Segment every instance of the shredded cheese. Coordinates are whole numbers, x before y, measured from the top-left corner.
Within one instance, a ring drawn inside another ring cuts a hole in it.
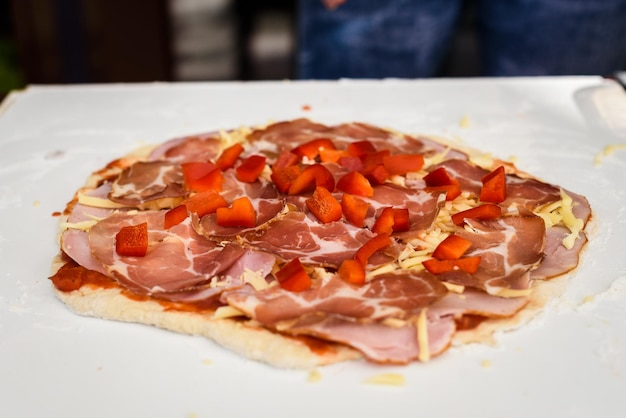
[[[385,385],[394,386],[405,386],[405,379],[404,375],[396,373],[382,373],[370,377],[364,380],[364,383],[371,384]]]
[[[430,360],[429,340],[428,331],[428,327],[426,313],[427,309],[425,308],[421,310],[421,311],[416,321],[417,333],[417,337],[418,341],[419,349],[418,359],[423,362],[426,362]]]

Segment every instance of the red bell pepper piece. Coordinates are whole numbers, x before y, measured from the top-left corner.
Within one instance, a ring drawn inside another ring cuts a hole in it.
[[[256,212],[249,198],[244,196],[234,200],[230,207],[225,207],[217,208],[216,213],[216,220],[218,225],[226,227],[239,227],[250,228],[256,226]]]
[[[442,191],[446,192],[446,200],[449,201],[453,200],[461,194],[461,190],[459,182],[450,175],[444,167],[437,168],[425,176],[424,179],[427,191]]]
[[[287,194],[292,184],[295,180],[301,173],[300,167],[296,165],[293,165],[282,168],[274,168],[271,175],[271,179],[278,190],[283,194]]]
[[[297,164],[299,160],[298,156],[290,151],[284,149],[279,155],[271,168],[275,169],[279,169],[288,167]]]
[[[397,155],[390,155],[383,158],[383,164],[386,170],[392,175],[403,175],[412,172],[416,172],[422,169],[424,162],[424,157],[420,154],[399,154]]]
[[[363,266],[366,266],[370,257],[376,252],[384,249],[390,246],[392,243],[390,236],[387,234],[378,234],[363,244],[357,251],[355,255],[355,259],[359,261]]]
[[[444,260],[430,259],[423,262],[424,267],[431,273],[436,275],[457,270],[462,270],[470,274],[476,273],[478,269],[481,260],[481,256],[474,256],[470,257],[462,258],[451,260]]]
[[[146,255],[148,247],[148,224],[146,222],[136,225],[122,227],[116,235],[115,240],[116,251],[118,255],[123,256],[142,257]]]
[[[390,234],[393,232],[401,232],[409,229],[409,212],[407,208],[401,208],[385,207],[377,218],[372,228],[372,232],[379,234]]]
[[[298,258],[294,258],[274,274],[281,287],[287,290],[295,292],[299,292],[307,290],[311,287],[312,283],[311,277],[309,276]]]
[[[315,190],[312,196],[305,201],[307,207],[320,222],[324,223],[328,223],[340,220],[342,217],[342,209],[341,205],[329,191],[323,187],[319,186]]]
[[[164,216],[164,229],[168,229],[172,227],[181,223],[187,218],[188,214],[187,206],[184,204],[175,207],[167,211]]]
[[[373,196],[374,190],[369,181],[364,175],[357,171],[353,171],[345,175],[340,178],[337,183],[337,189],[350,194],[361,196]]]
[[[480,193],[480,200],[484,202],[497,203],[503,202],[506,198],[507,191],[505,170],[503,166],[500,166],[486,175],[482,179],[483,184]]]
[[[357,260],[353,259],[347,259],[343,261],[338,270],[338,273],[341,278],[347,282],[357,285],[361,285],[365,283],[366,275],[365,269],[363,264]]]
[[[343,193],[341,205],[343,214],[348,222],[357,227],[362,227],[368,211],[369,207],[368,203],[348,193]]]
[[[248,183],[252,183],[256,181],[264,169],[266,164],[266,157],[259,155],[252,155],[243,160],[240,165],[237,166],[236,171],[236,176],[238,180]]]
[[[195,213],[200,217],[210,214],[215,213],[218,208],[228,207],[227,201],[218,193],[214,191],[207,191],[194,194],[183,202],[189,212]]]
[[[322,149],[328,149],[332,150],[336,149],[335,145],[330,139],[326,138],[317,138],[302,144],[293,149],[292,152],[300,158],[306,157],[310,160],[314,160],[319,156]]]
[[[452,234],[447,237],[437,245],[432,255],[435,259],[444,260],[458,259],[472,246],[472,242],[460,236]]]
[[[361,141],[356,141],[349,144],[347,148],[347,152],[352,156],[361,157],[368,153],[374,152],[377,150],[371,142],[366,140]]]
[[[342,150],[322,148],[319,153],[320,161],[326,163],[339,163],[339,159],[346,157],[350,157],[346,150]]]
[[[456,225],[462,225],[466,219],[477,219],[486,220],[493,219],[497,218],[501,216],[501,209],[499,205],[487,203],[452,215],[452,222]]]
[[[314,190],[316,186],[321,186],[327,189],[328,191],[333,192],[335,188],[335,183],[333,175],[327,168],[320,164],[314,164],[306,167],[302,172],[292,183],[288,192],[291,195],[300,194]]]
[[[244,150],[243,146],[239,143],[236,143],[231,146],[225,149],[221,154],[216,161],[216,165],[220,170],[224,171],[230,168],[234,167],[237,160],[241,154]]]
[[[209,190],[221,191],[224,178],[222,171],[217,168],[216,165],[210,162],[191,162],[182,164],[182,170],[184,182],[187,188],[192,191],[201,192]]]

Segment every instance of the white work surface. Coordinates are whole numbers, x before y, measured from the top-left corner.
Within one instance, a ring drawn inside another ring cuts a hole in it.
[[[605,146],[626,143],[626,96],[617,84],[594,76],[558,78],[427,80],[107,85],[65,87],[37,86],[9,95],[0,108],[0,416],[5,417],[289,417],[558,417],[622,417],[626,411],[626,148],[602,154]],[[452,349],[428,363],[394,367],[355,362],[320,368],[321,380],[308,382],[309,371],[279,370],[238,357],[207,340],[135,324],[118,323],[74,315],[53,295],[49,279],[50,261],[57,251],[55,211],[60,211],[91,171],[145,143],[158,143],[175,136],[304,117],[326,123],[362,121],[409,132],[440,135],[503,158],[514,158],[521,169],[587,197],[594,211],[588,245],[579,268],[571,276],[566,293],[524,328],[498,335],[496,346],[473,345]],[[407,382],[402,387],[365,384],[365,378],[387,372],[403,374]]]

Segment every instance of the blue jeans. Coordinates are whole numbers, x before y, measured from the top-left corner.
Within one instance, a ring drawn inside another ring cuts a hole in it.
[[[411,78],[436,76],[457,28],[464,0],[349,0],[334,10],[325,9],[321,0],[299,0],[299,22],[297,66],[298,77],[306,79],[367,78],[398,77]],[[626,0],[473,0],[482,74],[488,76],[556,75],[592,74],[607,75],[624,68],[626,61]]]

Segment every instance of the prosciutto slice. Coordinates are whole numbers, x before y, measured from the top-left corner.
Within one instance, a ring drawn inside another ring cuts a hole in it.
[[[117,179],[112,182],[109,197],[110,200],[132,207],[141,207],[144,203],[164,198],[182,198],[188,193],[183,186],[183,178],[180,166],[166,162],[159,161],[151,162],[142,162],[140,161],[123,170]]]
[[[200,236],[192,229],[190,219],[167,230],[163,230],[164,211],[145,211],[132,215],[125,213],[116,213],[93,226],[89,232],[89,247],[94,258],[99,261],[109,274],[125,286],[140,294],[149,294],[175,292],[206,284],[233,265],[246,251],[235,242],[224,246]],[[153,244],[145,257],[122,257],[115,252],[115,236],[122,226],[136,225],[147,221],[149,230],[149,240]]]
[[[491,220],[466,219],[467,228],[459,229],[456,234],[472,242],[472,246],[466,256],[480,256],[481,260],[478,271],[471,275],[461,270],[444,273],[439,277],[445,281],[484,290],[491,294],[496,294],[504,289],[515,290],[527,289],[530,284],[529,272],[541,261],[545,245],[545,225],[542,219],[533,215],[528,216],[512,216]]]

